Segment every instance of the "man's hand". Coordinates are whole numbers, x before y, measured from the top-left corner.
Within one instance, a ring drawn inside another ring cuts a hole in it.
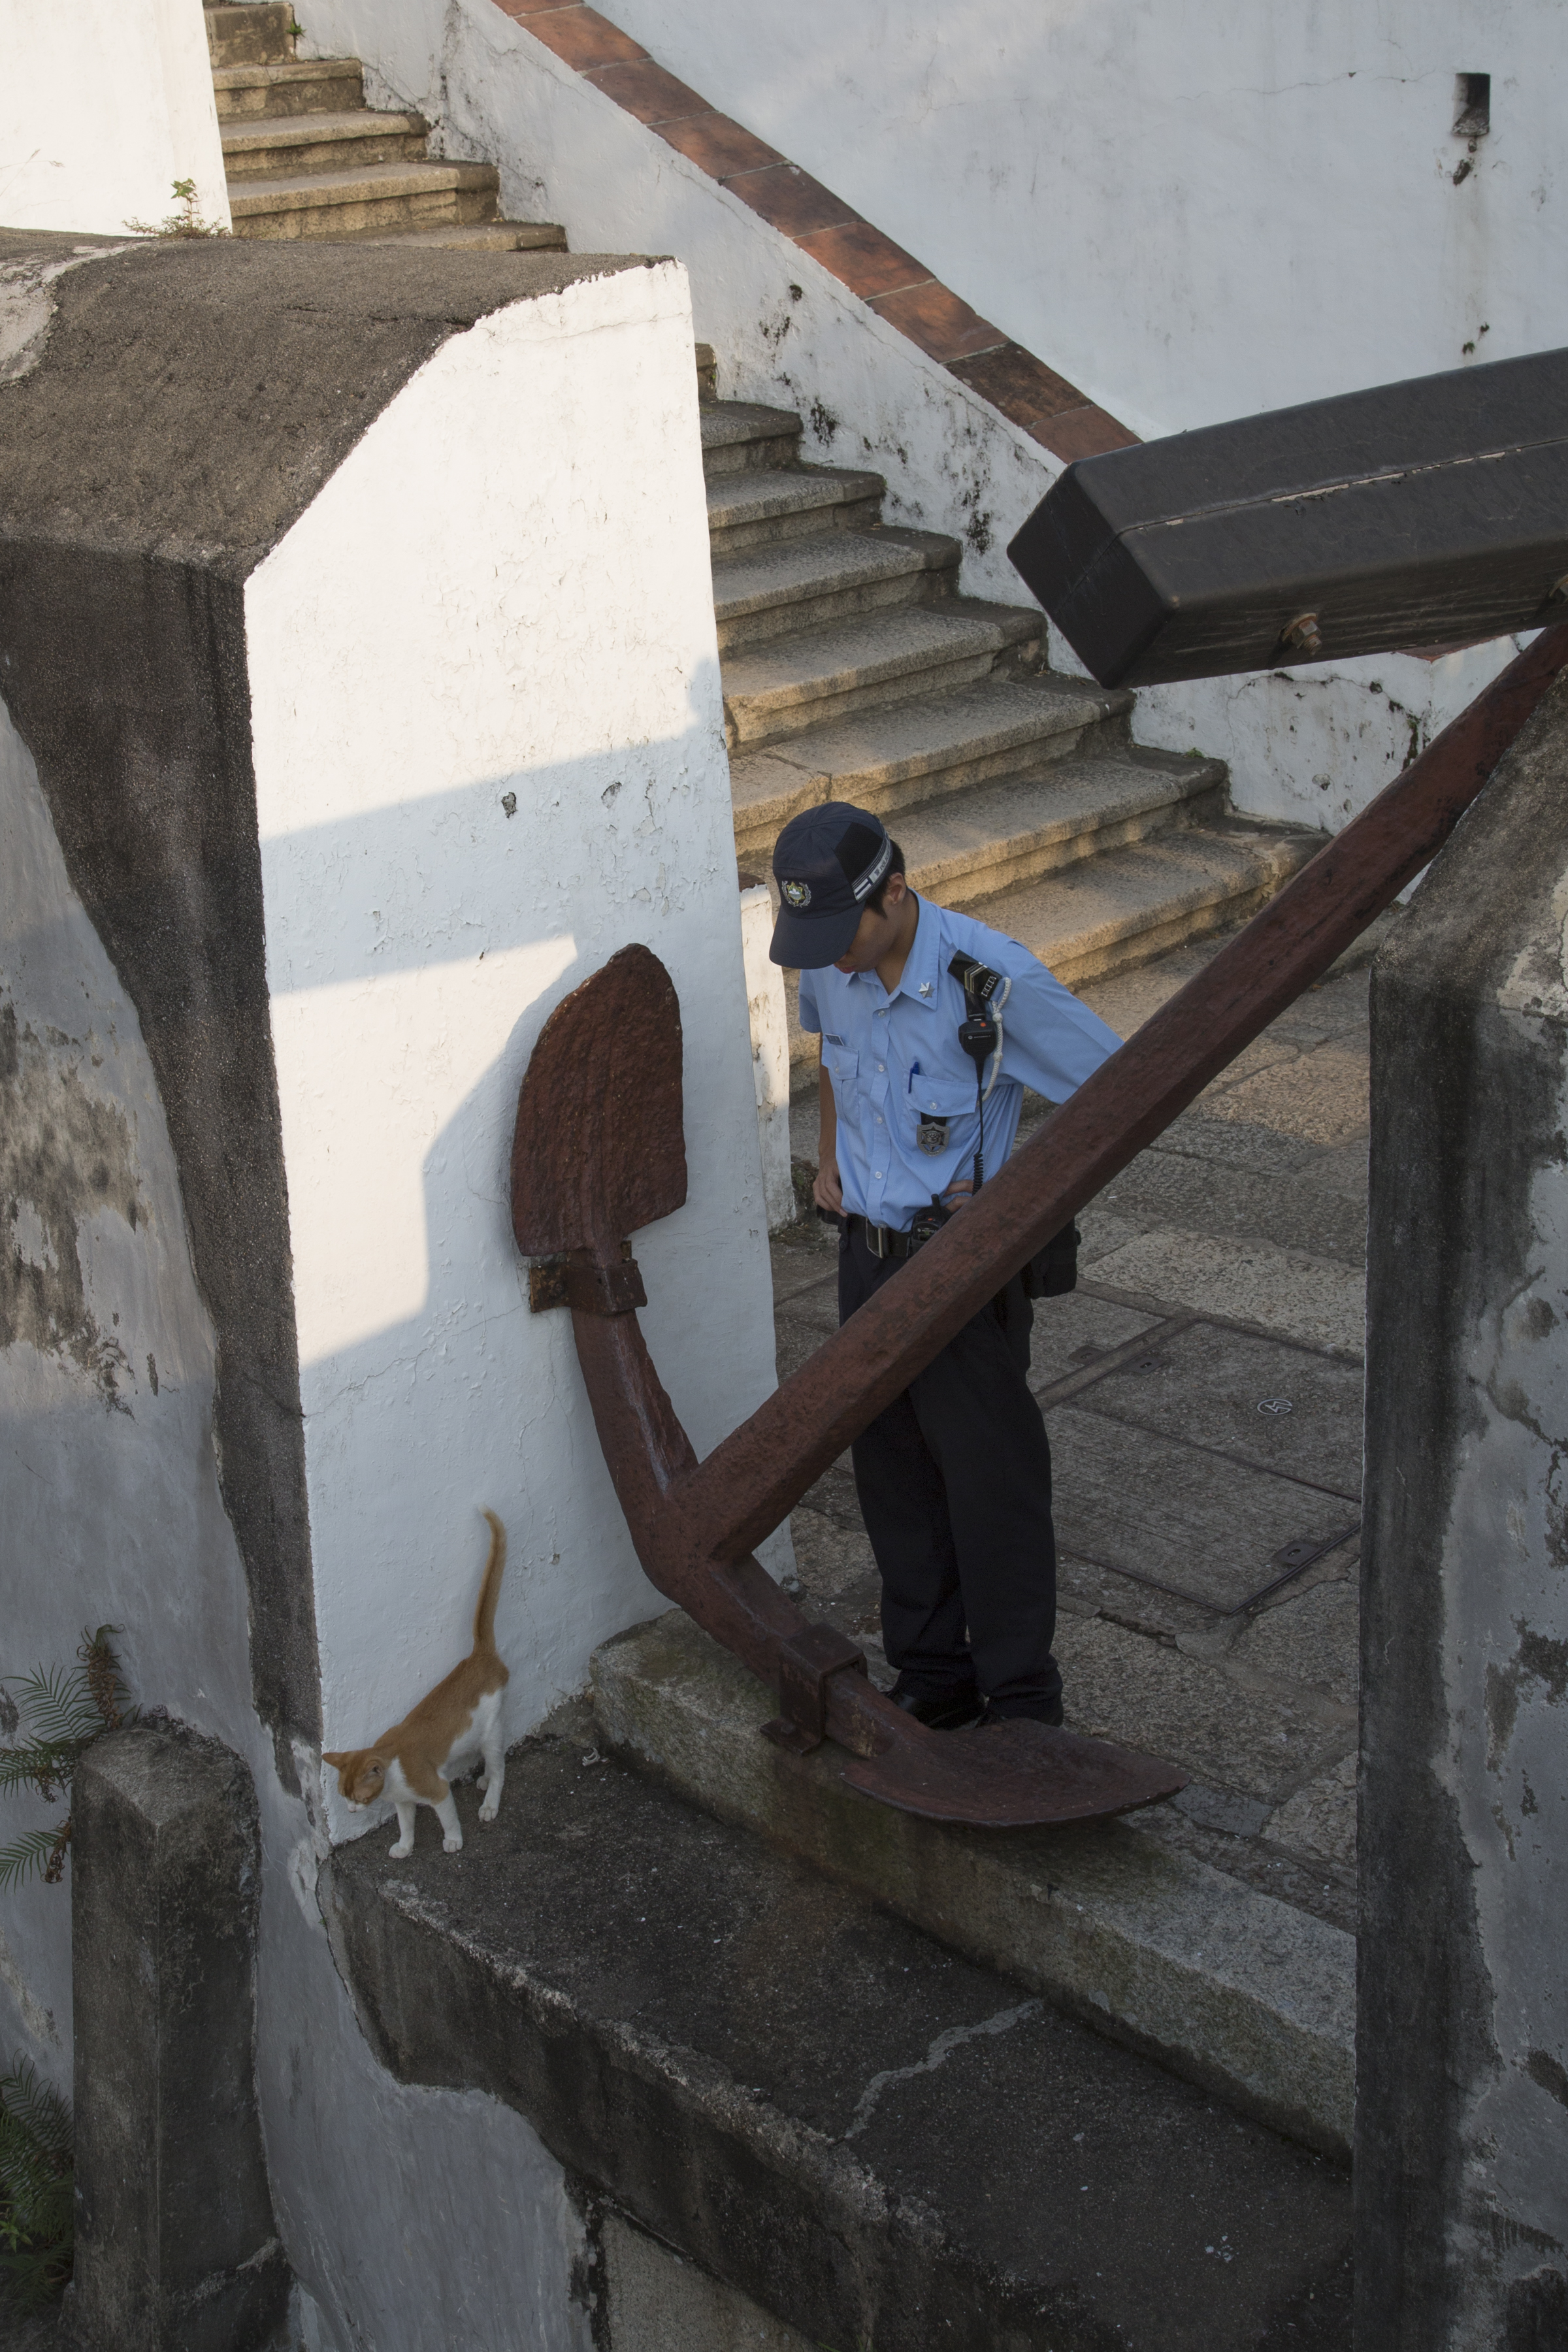
[[[830,1153],[823,1156],[813,1187],[813,1198],[816,1206],[837,1215],[843,1215],[843,1191],[836,1158]]]
[[[973,1197],[973,1180],[966,1178],[958,1181],[942,1197],[942,1205],[951,1212],[955,1211],[967,1203]]]

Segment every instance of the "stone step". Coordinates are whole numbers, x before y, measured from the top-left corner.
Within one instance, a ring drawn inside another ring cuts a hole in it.
[[[415,112],[374,112],[363,108],[333,114],[313,113],[293,118],[226,123],[221,133],[226,172],[230,188],[258,179],[358,171],[370,164],[417,161],[424,157],[429,126]]]
[[[731,762],[736,841],[742,863],[760,863],[765,872],[779,830],[800,810],[829,799],[846,800],[881,814],[890,824],[900,812],[1102,741],[1122,730],[1133,699],[1128,689],[1102,689],[1088,680],[1046,676],[1017,681],[990,678],[976,686],[857,713],[764,750],[738,752]]]
[[[1024,944],[1068,984],[1078,985],[1131,968],[1190,940],[1208,936],[1248,918],[1323,845],[1323,835],[1224,819],[1209,824],[1185,828],[1071,866],[1044,880],[1023,883],[968,907],[971,914]]]
[[[710,483],[722,475],[752,469],[786,467],[795,462],[802,428],[801,419],[794,413],[752,404],[713,402],[704,409],[701,422],[704,474]]]
[[[942,904],[966,907],[1023,883],[1180,825],[1223,815],[1226,772],[1222,763],[1189,761],[1129,748],[1117,752],[1063,758],[1034,774],[988,782],[909,812],[899,826],[900,844],[917,888]]]
[[[951,2347],[951,2352],[1102,2352],[1131,2345],[1172,2352],[1340,2352],[1349,2336],[1350,2185],[1342,2166],[1300,2147],[1059,2010],[1016,1979],[934,1940],[875,1899],[780,1852],[600,1750],[593,1717],[563,1711],[510,1756],[498,1821],[480,1828],[471,1786],[454,1791],[466,1843],[448,1856],[425,1817],[406,1859],[389,1858],[390,1824],[335,1851],[318,1882],[333,1951],[373,2050],[402,2082],[483,2093],[519,2112],[591,2201],[605,2199],[662,2250],[671,2302],[630,2345],[668,2346]],[[1058,1868],[1082,1882],[1072,1838],[1041,1840],[1029,1895],[1043,1942],[1095,1949],[1089,1919],[1058,1887]],[[855,1797],[833,1814],[850,1854],[925,1827]],[[762,2307],[689,2325],[677,2283],[709,2275]],[[815,1792],[818,1761],[799,1768],[756,1736],[756,1693],[746,1743],[780,1779]],[[1154,1919],[1117,1944],[1100,1940],[1107,1972],[1160,1933]],[[952,1907],[963,1911],[973,1882],[971,1849],[953,1847]],[[1023,1832],[973,1843],[999,1867]],[[1258,2004],[1261,2031],[1286,2005]]]
[[[750,468],[721,474],[708,484],[707,497],[711,554],[717,562],[754,547],[818,534],[828,529],[862,529],[878,522],[886,485],[880,476],[868,472],[799,467],[794,469]]]
[[[568,250],[565,230],[556,224],[492,220],[472,224],[400,231],[383,228],[355,231],[333,241],[354,242],[369,245],[401,245],[465,251],[507,251]]]
[[[242,237],[339,236],[355,230],[419,228],[487,221],[495,215],[500,175],[493,165],[480,163],[419,162],[370,165],[352,173],[317,173],[241,183],[230,194],[234,235]]]
[[[214,68],[213,79],[220,123],[289,119],[304,114],[345,112],[363,106],[363,67],[358,59],[342,58],[219,67]]]
[[[217,68],[286,62],[293,58],[293,0],[233,0],[231,5],[207,5],[204,11],[211,63]]]
[[[1044,622],[1038,611],[953,597],[935,606],[854,619],[773,644],[741,649],[722,665],[727,738],[732,748],[800,736],[807,729],[854,711],[921,695],[935,688],[953,688],[991,674],[1004,656],[1024,663],[1037,656]]]
[[[844,1784],[837,1750],[784,1764],[759,1732],[776,1698],[679,1610],[620,1634],[594,1655],[591,1691],[602,1745],[657,1776],[689,1801],[833,1874],[939,1940],[1142,2048],[1250,2113],[1323,2150],[1348,2156],[1354,2115],[1354,1939],[1342,1929],[1256,1890],[1139,1828],[1140,1816],[1068,1830],[988,1832],[926,1821],[871,1803]]]
[[[833,531],[763,545],[714,563],[712,575],[720,650],[771,640],[863,612],[927,603],[955,592],[962,551],[959,541],[941,534],[880,528],[873,531]]]

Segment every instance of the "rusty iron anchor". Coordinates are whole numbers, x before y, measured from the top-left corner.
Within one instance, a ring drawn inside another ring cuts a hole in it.
[[[628,1236],[683,1206],[687,1192],[679,1000],[667,971],[646,946],[626,947],[558,1006],[543,1028],[521,1088],[510,1173],[514,1235],[531,1269],[533,1307],[567,1306],[598,1433],[637,1555],[651,1581],[780,1694],[781,1717],[764,1727],[786,1750],[806,1754],[828,1739],[849,1753],[842,1778],[865,1794],[913,1814],[988,1827],[1072,1822],[1121,1812],[1178,1791],[1186,1777],[1173,1766],[1106,1742],[1026,1722],[990,1726],[983,1735],[930,1731],[895,1706],[868,1682],[863,1652],[832,1628],[809,1623],[752,1553],[826,1467],[1033,1254],[1179,1114],[1282,1009],[1313,983],[1438,851],[1568,657],[1568,625],[1545,631],[1020,1149],[977,1198],[700,1464],[650,1360],[636,1310],[647,1302]]]

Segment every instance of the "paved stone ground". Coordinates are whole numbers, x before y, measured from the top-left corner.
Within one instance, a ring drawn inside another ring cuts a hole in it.
[[[1354,1797],[1368,1079],[1367,967],[1337,971],[1289,1010],[1079,1218],[1084,1240],[1076,1294],[1037,1305],[1031,1377],[1052,1439],[1060,1569],[1059,1656],[1068,1725],[1173,1758],[1195,1776],[1180,1801],[1143,1814],[1142,1824],[1210,1862],[1345,1927],[1354,1927]],[[864,1642],[879,1679],[889,1679],[877,1638],[879,1586],[845,1455],[793,1514],[799,1577],[820,1613]],[[836,1325],[835,1232],[809,1216],[776,1238],[773,1255],[779,1371],[793,1370]],[[1082,991],[1087,1000],[1124,1036],[1206,962],[1214,942]],[[796,1162],[816,1163],[816,1086],[795,1098],[792,1120]]]

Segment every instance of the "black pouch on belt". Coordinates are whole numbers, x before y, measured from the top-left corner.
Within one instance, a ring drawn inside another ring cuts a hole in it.
[[[1075,1223],[1068,1223],[1021,1269],[1025,1295],[1032,1300],[1067,1295],[1076,1288],[1078,1251],[1082,1238]]]

